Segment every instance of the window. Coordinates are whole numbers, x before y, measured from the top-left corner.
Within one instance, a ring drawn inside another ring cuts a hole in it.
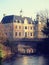
[[[27,26],[25,26],[25,29],[27,29]]]
[[[30,29],[32,30],[32,26]]]
[[[21,26],[19,26],[19,29],[21,29]]]
[[[25,32],[25,37],[27,37],[27,32]]]
[[[32,36],[32,33],[29,34]]]
[[[19,32],[19,36],[21,36],[21,32]]]
[[[15,34],[17,37],[17,32]]]
[[[17,30],[17,25],[16,28]]]

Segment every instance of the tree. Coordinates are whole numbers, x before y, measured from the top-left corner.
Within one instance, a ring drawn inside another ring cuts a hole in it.
[[[7,39],[7,37],[5,33],[5,28],[3,24],[1,22],[0,25],[0,43],[4,43]]]
[[[41,21],[46,22],[46,21],[49,17],[49,12],[46,8],[44,11],[40,11],[38,14],[40,17]]]
[[[44,27],[42,31],[46,36],[48,39],[49,37],[49,19],[47,19],[46,25]]]

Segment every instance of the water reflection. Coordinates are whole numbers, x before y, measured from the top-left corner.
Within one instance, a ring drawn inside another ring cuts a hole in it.
[[[45,61],[44,57],[40,56],[38,60],[38,65],[45,65],[46,64]]]
[[[27,61],[28,57],[24,57],[23,60],[23,64],[26,65],[28,64],[28,59]]]
[[[11,59],[3,62],[2,64],[5,65],[49,65],[49,58],[48,57],[40,56],[17,56],[19,57],[15,57],[15,60],[11,60]]]

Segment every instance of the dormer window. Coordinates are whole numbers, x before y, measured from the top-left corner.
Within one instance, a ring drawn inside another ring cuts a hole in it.
[[[21,19],[20,22],[21,24]]]
[[[32,25],[32,22],[31,23]]]
[[[19,19],[17,22],[20,23]]]
[[[17,23],[17,20],[16,21]]]
[[[13,21],[16,22],[16,20]]]

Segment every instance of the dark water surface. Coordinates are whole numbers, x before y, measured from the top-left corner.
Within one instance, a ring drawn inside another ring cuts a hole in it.
[[[2,65],[49,65],[49,57],[47,56],[40,56],[34,55],[32,56],[17,56],[19,57],[16,56],[12,58],[2,62]]]

